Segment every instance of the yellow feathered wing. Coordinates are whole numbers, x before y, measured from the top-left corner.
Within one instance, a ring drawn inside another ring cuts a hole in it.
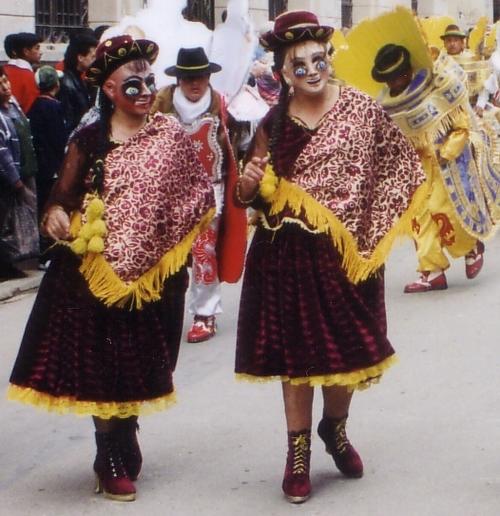
[[[348,34],[346,38],[347,48],[341,48],[336,51],[333,58],[333,65],[336,77],[374,97],[380,92],[382,85],[372,79],[371,72],[376,54],[381,47],[387,44],[392,43],[405,46],[410,52],[413,69],[432,68],[432,58],[426,41],[416,18],[408,8],[398,7],[392,11],[381,15],[375,18],[363,21],[354,27]]]
[[[455,20],[449,16],[433,16],[426,18],[419,18],[419,22],[427,40],[429,46],[441,49],[445,47],[443,41],[440,37],[445,31],[446,27],[451,24],[456,24]]]
[[[484,51],[485,39],[486,33],[488,26],[488,18],[484,16],[480,18],[471,32],[468,39],[468,48],[478,57],[482,55]]]

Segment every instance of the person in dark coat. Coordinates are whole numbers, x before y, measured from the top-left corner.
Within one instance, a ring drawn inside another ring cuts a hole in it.
[[[38,173],[36,177],[38,214],[40,218],[62,163],[64,156],[65,146],[68,136],[62,103],[55,97],[61,88],[58,73],[52,66],[43,66],[37,70],[35,77],[40,93],[28,113],[38,165]],[[40,247],[40,268],[44,268],[48,258],[46,252],[49,246],[49,241],[41,236]]]
[[[98,43],[94,36],[83,32],[72,37],[65,53],[64,62],[64,76],[61,81],[58,97],[62,104],[67,126],[69,132],[76,128],[81,118],[88,110],[91,106],[91,98],[90,91],[82,76],[87,70],[95,58],[95,50]]]

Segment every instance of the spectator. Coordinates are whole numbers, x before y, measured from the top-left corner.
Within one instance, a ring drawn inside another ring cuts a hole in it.
[[[32,104],[37,97],[39,92],[34,78],[33,65],[39,65],[42,54],[40,48],[41,38],[35,34],[22,32],[24,33],[10,34],[4,39],[4,47],[9,59],[8,63],[4,67],[5,72],[10,82],[12,94],[20,105],[24,113],[28,112]]]
[[[3,67],[0,66],[0,227],[2,227],[11,206],[13,197],[27,201],[31,205],[35,205],[35,196],[32,190],[33,181],[31,177],[23,177],[21,166],[21,147],[13,118],[18,112],[23,116],[12,97],[11,85]],[[24,273],[13,265],[11,257],[4,241],[0,239],[0,281],[24,277]]]
[[[60,88],[59,74],[52,66],[41,66],[34,75],[40,94],[33,104],[28,114],[29,117],[38,166],[38,172],[36,179],[38,210],[39,218],[43,210],[62,163],[64,156],[65,145],[68,135],[65,123],[62,105],[56,96]],[[46,252],[49,241],[41,236],[40,245],[40,268],[44,268],[47,260]]]
[[[95,58],[95,51],[98,43],[94,36],[87,33],[73,35],[66,50],[64,60],[64,76],[61,81],[60,87],[59,98],[62,104],[68,131],[71,132],[78,124],[81,118],[88,110],[92,106],[90,91],[82,76],[87,70]]]

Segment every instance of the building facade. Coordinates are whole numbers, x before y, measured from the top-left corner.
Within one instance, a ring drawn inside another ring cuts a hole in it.
[[[105,24],[113,24],[127,15],[134,15],[141,9],[160,0],[48,0],[0,0],[0,42],[10,33],[24,31],[39,33],[44,39],[44,60],[49,61],[59,59],[70,31],[80,27],[95,27]],[[321,21],[337,27],[348,27],[367,17],[372,17],[382,12],[390,10],[396,5],[405,5],[417,12],[420,16],[447,15],[453,16],[464,29],[473,25],[479,17],[484,15],[491,19],[497,20],[500,16],[500,0],[248,0],[251,16],[257,29],[269,28],[269,21],[284,10],[299,9],[306,9],[317,13]],[[186,17],[202,21],[212,28],[221,21],[222,14],[229,0],[186,0]],[[3,49],[0,53],[0,60],[5,60]]]

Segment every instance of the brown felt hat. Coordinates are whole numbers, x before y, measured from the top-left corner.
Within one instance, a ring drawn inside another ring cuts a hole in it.
[[[288,11],[276,17],[273,30],[267,32],[260,37],[260,44],[267,50],[275,50],[281,47],[303,41],[310,40],[325,42],[329,40],[334,30],[333,27],[320,25],[316,15],[308,11]]]

